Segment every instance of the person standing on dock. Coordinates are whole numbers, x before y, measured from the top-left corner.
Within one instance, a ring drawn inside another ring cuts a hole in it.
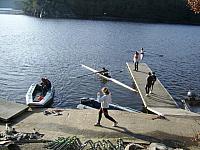
[[[153,88],[157,78],[154,71],[153,73],[152,71],[152,82],[150,94],[151,93],[153,92]]]
[[[136,51],[133,56],[133,61],[135,65],[135,71],[138,71],[138,66],[140,58],[140,55],[138,51]]]
[[[144,50],[145,49],[141,48],[140,53],[140,61],[142,61],[144,56]]]
[[[148,73],[148,74],[146,86],[145,88],[146,92],[146,96],[149,96],[150,89],[152,85],[153,79],[152,74],[151,76],[151,72]]]
[[[110,117],[108,113],[109,103],[111,103],[112,99],[111,98],[111,94],[108,89],[109,88],[103,87],[101,90],[103,94],[102,98],[101,96],[100,98],[100,94],[98,91],[97,96],[97,100],[101,103],[101,107],[99,111],[98,121],[97,122],[94,126],[101,126],[100,121],[101,123],[102,113],[104,113],[104,116],[108,119],[113,122],[113,127],[116,127],[118,123],[119,122],[115,121],[111,116]]]

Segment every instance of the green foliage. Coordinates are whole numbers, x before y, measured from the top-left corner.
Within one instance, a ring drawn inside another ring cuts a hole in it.
[[[24,0],[24,10],[27,14],[37,16],[43,11],[43,17],[60,18],[68,18],[68,17],[92,19],[123,19],[137,21],[165,22],[171,22],[194,23],[200,23],[200,15],[195,15],[190,9],[187,5],[187,0]]]

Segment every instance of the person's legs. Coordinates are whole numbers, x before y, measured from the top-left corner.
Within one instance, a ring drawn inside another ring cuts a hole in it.
[[[117,123],[110,115],[109,117],[108,110],[105,108],[103,108],[103,112],[105,117],[111,121],[116,124]]]
[[[136,62],[136,69],[138,72],[138,63],[140,62]]]
[[[151,89],[151,93],[153,90],[154,82],[152,82]]]
[[[145,91],[146,89],[146,94],[148,94],[149,93],[148,88],[148,86],[146,84]]]
[[[145,89],[146,91],[146,96],[150,95],[149,94],[150,88],[152,86],[146,85]]]
[[[133,70],[136,70],[137,66],[137,62],[135,62],[134,65],[135,65],[135,69]]]
[[[100,125],[100,123],[102,116],[103,111],[101,107],[99,111],[98,122],[94,125]]]

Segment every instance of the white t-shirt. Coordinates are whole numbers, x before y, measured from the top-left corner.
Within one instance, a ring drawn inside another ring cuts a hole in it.
[[[101,98],[100,96],[101,95],[97,96],[97,102],[98,100],[101,104],[101,108],[109,108],[109,103],[113,102],[112,101],[111,96],[111,94],[107,95],[104,94]]]

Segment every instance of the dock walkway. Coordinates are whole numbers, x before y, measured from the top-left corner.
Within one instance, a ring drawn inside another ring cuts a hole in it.
[[[172,97],[159,80],[158,78],[154,85],[153,93],[149,96],[145,96],[146,94],[145,89],[146,83],[146,79],[148,75],[148,72],[152,72],[150,68],[144,63],[140,63],[139,66],[139,71],[134,71],[134,64],[131,62],[126,63],[128,68],[128,69],[135,83],[143,102],[146,109],[152,112],[162,116],[171,115],[184,115],[195,116],[199,116],[199,114],[187,111],[183,109],[178,108],[178,106],[174,99]]]
[[[20,104],[13,102],[8,101],[1,99],[0,100],[0,120],[6,122],[22,113],[28,109],[28,106],[21,104]]]

